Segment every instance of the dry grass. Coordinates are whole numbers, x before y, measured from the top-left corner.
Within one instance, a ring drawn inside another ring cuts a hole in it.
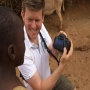
[[[20,15],[21,7],[21,2],[23,1],[19,0],[0,0],[0,6],[3,5],[3,6],[7,6],[14,10],[18,15]]]
[[[77,5],[82,4],[80,3],[90,2],[89,0],[64,0],[65,2],[65,6],[69,9],[71,9],[77,7]]]
[[[0,5],[7,6],[14,10],[19,16],[20,14],[21,8],[21,4],[22,0],[0,0]],[[65,4],[65,8],[66,7],[70,9],[73,8],[78,4],[81,2],[87,2],[85,1],[90,2],[90,0],[64,0]]]

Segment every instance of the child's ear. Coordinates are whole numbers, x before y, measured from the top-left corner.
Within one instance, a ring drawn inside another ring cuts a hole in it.
[[[8,51],[8,55],[10,59],[11,57],[11,60],[14,60],[16,57],[15,47],[12,43],[10,46],[9,44]]]

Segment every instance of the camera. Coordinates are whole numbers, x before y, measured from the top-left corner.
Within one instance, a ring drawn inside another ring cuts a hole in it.
[[[63,34],[60,34],[54,38],[54,40],[53,47],[58,50],[62,52],[63,52],[64,47],[66,47],[67,51],[67,54],[70,49],[71,44],[68,38]]]

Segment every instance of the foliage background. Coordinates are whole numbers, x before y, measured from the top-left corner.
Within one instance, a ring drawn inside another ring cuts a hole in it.
[[[21,8],[21,4],[22,0],[0,0],[0,6],[3,5],[3,6],[7,6],[14,10],[19,16],[20,14]],[[66,9],[71,9],[77,6],[77,4],[80,4],[80,2],[86,3],[84,2],[90,2],[90,0],[64,0],[65,8]]]
[[[3,6],[7,6],[14,10],[19,16],[20,14],[21,8],[21,4],[22,0],[0,0],[0,6],[3,5]]]

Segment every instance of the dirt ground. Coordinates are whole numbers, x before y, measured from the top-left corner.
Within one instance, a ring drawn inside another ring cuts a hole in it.
[[[68,77],[77,89],[78,90],[90,90],[90,69],[89,71],[90,67],[90,3],[81,3],[83,4],[79,4],[76,8],[76,6],[70,9],[66,9],[65,14],[62,14],[63,20],[63,28],[62,30],[66,32],[69,38],[71,38],[73,41],[74,46],[74,50],[73,55],[71,59],[63,73],[64,75]],[[59,19],[55,12],[52,15],[48,16],[45,18],[45,22],[44,22],[46,27],[49,32],[51,37],[52,37],[53,40],[54,38],[57,34],[59,30]],[[50,65],[53,70],[55,70],[57,68],[57,64],[55,60],[51,60],[53,61],[50,61]]]
[[[70,79],[73,84],[77,89],[78,90],[90,90],[90,69],[89,71],[90,67],[90,3],[79,3],[78,6],[72,7],[74,8],[66,9],[66,10],[64,14],[62,14],[63,20],[63,28],[62,30],[66,32],[69,38],[71,38],[73,42],[74,46],[74,50],[73,55],[70,61],[66,67],[66,68],[63,73],[68,78]],[[57,34],[59,30],[59,19],[55,12],[52,15],[45,17],[45,21],[44,23],[53,40],[54,40],[54,38]],[[55,70],[58,66],[57,67],[57,62],[54,60],[50,59],[50,65],[51,69]]]

